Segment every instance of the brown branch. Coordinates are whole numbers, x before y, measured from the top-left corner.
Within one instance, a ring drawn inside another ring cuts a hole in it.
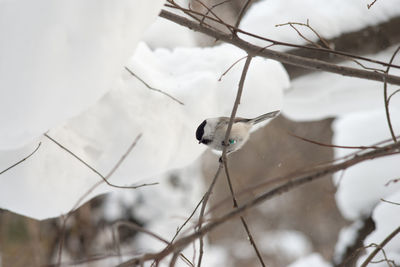
[[[373,0],[373,2],[369,4],[367,4],[367,8],[369,9],[374,5],[377,0]]]
[[[224,144],[228,144],[229,137],[237,110],[240,103],[241,96],[243,91],[244,83],[250,63],[252,59],[252,55],[248,55],[244,65],[241,77],[239,83],[239,85],[236,97],[232,111],[230,119],[227,130],[225,135]],[[238,208],[238,204],[235,195],[231,181],[228,169],[226,153],[227,146],[224,146],[223,152],[221,157],[224,167],[228,184],[231,194],[234,208]],[[241,214],[240,219],[245,229],[247,235],[251,243],[262,266],[266,266],[264,262],[257,246],[247,224],[243,216]]]
[[[289,132],[286,133],[291,136],[307,142],[321,146],[332,148],[336,148],[351,149],[358,149],[362,150],[369,149],[376,149],[380,147],[376,146],[345,146],[339,145],[327,144],[319,142],[299,136]]]
[[[382,198],[380,200],[387,203],[395,205],[400,205],[400,203],[394,202],[387,200],[386,200]]]
[[[219,166],[209,187],[207,191],[204,195],[203,197],[202,206],[200,212],[199,219],[196,231],[199,231],[201,228],[203,223],[203,219],[206,207],[206,206],[211,195],[216,182],[219,176],[220,172],[223,166],[221,161],[219,165]],[[199,249],[199,256],[198,263],[197,267],[200,267],[202,262],[202,258],[204,251],[203,246],[204,248],[204,241],[202,236],[200,236],[199,239],[200,246]]]
[[[219,81],[221,81],[223,76],[224,76],[238,63],[242,60],[248,57],[247,55],[243,57],[234,62],[223,74],[222,73],[218,80]]]
[[[345,76],[361,78],[369,80],[381,81],[382,82],[385,77],[388,83],[400,85],[400,77],[383,73],[358,69],[349,67],[341,66],[325,62],[320,60],[307,58],[290,54],[267,49],[249,43],[241,39],[209,27],[206,27],[186,18],[164,10],[162,10],[159,15],[159,16],[191,29],[205,34],[234,45],[255,56],[259,56],[276,60],[288,64],[316,70],[325,71],[338,74]],[[341,53],[350,56],[355,56],[345,53]],[[332,51],[328,50],[326,52],[334,53]],[[388,65],[386,62],[382,65]],[[374,63],[378,63],[375,60]],[[252,36],[254,35],[247,33]]]
[[[395,90],[393,93],[390,94],[387,100],[388,104],[389,104],[392,97],[396,94],[400,92],[400,89]]]
[[[245,64],[243,68],[242,74],[240,79],[236,97],[231,114],[224,140],[224,144],[228,144],[229,137],[232,127],[233,123],[240,101],[243,89],[245,79],[252,57],[248,54]],[[220,172],[223,167],[223,159],[226,158],[226,148],[228,147],[224,146],[217,171],[207,192],[206,192],[200,213],[198,226],[197,227],[197,231],[201,230],[203,219],[204,214],[207,203],[213,188],[219,176]],[[198,264],[197,266],[200,267],[202,262],[202,257],[204,252],[203,248],[204,244],[202,236],[200,236],[200,248]]]
[[[5,169],[4,170],[0,172],[0,176],[1,175],[6,172],[18,165],[20,164],[29,158],[34,154],[37,152],[41,145],[41,142],[39,142],[39,143],[36,148],[35,148],[33,152],[32,152],[27,156],[10,166]]]
[[[308,18],[306,24],[297,22],[290,22],[282,24],[279,24],[275,25],[276,27],[289,25],[289,26],[293,28],[301,38],[311,45],[317,48],[325,50],[326,49],[333,51],[335,51],[335,50],[331,48],[329,44],[314,28],[310,26]],[[325,47],[321,46],[318,42],[315,42],[309,39],[302,34],[294,25],[297,25],[306,27],[310,30],[317,36],[319,40]],[[338,56],[351,61],[355,63],[364,69],[379,72],[383,72],[384,74],[384,71],[380,69],[368,67],[363,64],[357,60],[353,58],[353,56],[338,54]]]
[[[380,145],[394,141],[390,138],[375,143],[369,146],[363,146],[359,147],[361,151],[357,151],[347,154],[347,155],[330,160],[316,163],[314,166],[304,168],[296,169],[285,175],[286,176],[272,178],[260,183],[253,185],[242,190],[236,193],[237,196],[241,196],[260,189],[270,186],[279,182],[284,182],[291,179],[294,179],[300,175],[306,174],[316,170],[319,168],[330,166],[334,163],[346,160],[352,157],[358,157],[360,153],[367,149],[371,149],[380,148],[379,144]],[[209,213],[217,209],[221,205],[227,203],[230,199],[230,197],[226,197],[215,206],[210,208],[208,212]],[[400,179],[392,179],[385,184],[386,187],[391,183],[397,183]],[[324,145],[326,144],[316,142],[308,139],[307,140],[317,143],[317,145]],[[387,155],[399,154],[400,152],[392,152]],[[396,137],[400,139],[400,134]],[[343,146],[341,148],[349,148]],[[358,147],[354,147],[355,150]]]
[[[266,266],[262,258],[262,256],[252,235],[249,228],[247,223],[243,215],[240,215],[240,219],[243,226],[246,232],[249,241],[255,252],[257,257],[260,262],[260,264],[264,267]],[[225,172],[230,191],[232,200],[233,202],[233,206],[236,210],[238,208],[238,204],[233,188],[228,169],[227,160],[226,156],[223,160]]]
[[[241,21],[244,15],[248,9],[253,0],[247,0],[245,4],[243,6],[240,11],[236,22],[234,26],[236,27],[234,28],[238,28]],[[235,29],[235,35],[237,31]]]
[[[382,250],[385,245],[400,232],[400,226],[396,229],[390,234],[379,244],[377,246],[374,251],[370,254],[362,264],[360,267],[366,267],[376,255],[380,250]]]
[[[103,182],[112,187],[126,189],[136,189],[145,185],[131,186],[122,186],[113,184],[108,181],[110,177],[120,165],[131,151],[134,147],[140,138],[141,134],[138,135],[134,141],[130,146],[126,152],[120,159],[110,172],[109,174],[105,176],[103,175],[93,167],[70,150],[57,141],[46,133],[43,135],[56,144],[65,151],[71,155],[86,166],[87,167],[93,172],[97,174],[98,176],[102,178]],[[148,185],[154,185],[158,183],[153,183],[151,184],[145,184]]]
[[[179,100],[171,95],[159,89],[155,88],[151,86],[142,79],[127,67],[124,68],[130,73],[130,74],[136,78],[141,82],[149,89],[160,93],[163,94],[168,97],[175,101],[181,105],[184,105],[184,103]]]
[[[307,22],[306,24],[297,22],[289,22],[275,25],[275,27],[280,27],[289,25],[291,27],[295,30],[300,37],[310,44],[320,48],[323,48],[319,44],[315,42],[310,40],[301,33],[294,25],[297,25],[306,27],[312,31],[325,46],[325,48],[330,49],[331,49],[327,41],[315,30],[309,25],[309,21],[307,18]]]
[[[326,176],[328,174],[343,170],[362,162],[369,160],[386,156],[390,154],[394,151],[400,148],[400,143],[392,143],[372,151],[362,153],[346,161],[315,170],[297,177],[264,193],[253,199],[243,204],[236,209],[214,220],[195,232],[185,237],[179,239],[170,246],[155,255],[156,259],[161,259],[174,252],[185,247],[196,239],[204,235],[227,221],[260,204],[267,200],[268,200],[281,194],[292,190],[300,186]]]
[[[388,186],[392,183],[396,183],[400,181],[400,178],[396,178],[398,179],[392,179],[388,181],[385,185],[386,186]]]
[[[384,80],[384,99],[385,111],[388,125],[390,133],[395,143],[397,141],[393,128],[391,121],[391,119],[389,109],[389,99],[387,95],[387,82],[385,77]],[[392,56],[389,62],[390,63],[392,63],[397,54],[400,50],[400,45],[395,51]],[[391,66],[388,66],[385,72],[387,74],[389,73],[390,67]]]
[[[331,55],[335,55],[342,56],[354,59],[357,59],[377,64],[384,66],[389,66],[400,69],[400,66],[377,60],[360,56],[350,53],[330,49],[321,47],[321,46],[317,47],[304,45],[301,45],[279,41],[268,38],[255,34],[239,29],[227,23],[218,21],[218,20],[212,17],[206,16],[207,18],[215,22],[225,26],[230,27],[234,30],[248,36],[271,43],[273,44],[263,48],[263,50],[267,47],[274,45],[278,45],[283,46],[308,50],[316,52],[320,52]],[[194,14],[201,16],[205,16],[205,15],[199,12],[189,9],[184,8],[176,4],[174,5],[166,5],[164,6],[173,8],[179,10],[192,17],[195,18]],[[216,31],[219,32],[221,31],[210,25],[196,24],[201,27],[204,26]],[[236,36],[237,35],[227,34],[230,39],[241,39]],[[163,18],[162,14],[163,10],[159,15]],[[171,20],[179,24],[179,21]],[[191,29],[191,26],[185,26]],[[218,40],[220,38],[214,37]],[[203,31],[197,30],[195,30],[201,32]],[[293,64],[288,62],[287,64]],[[287,54],[292,54],[290,53],[284,53]],[[358,63],[359,64],[362,66],[362,64]],[[208,35],[210,34],[204,33]],[[195,20],[199,21],[198,19]]]
[[[208,14],[210,13],[220,22],[218,23],[224,24],[223,20],[216,14],[215,13],[212,9],[215,7],[210,8],[200,0],[193,0],[197,2],[207,10],[207,13],[203,16],[201,24],[202,23],[203,23]],[[228,26],[227,28],[232,34],[233,32]]]
[[[118,229],[122,226],[126,227],[131,228],[139,232],[142,232],[164,243],[168,245],[170,244],[170,242],[162,237],[140,226],[135,223],[126,221],[117,221],[111,226],[116,229],[118,234]],[[182,257],[187,264],[188,262],[188,265],[193,267],[194,266],[187,257],[183,254],[179,252],[177,255],[178,256]],[[120,265],[117,266],[126,266],[122,264]]]

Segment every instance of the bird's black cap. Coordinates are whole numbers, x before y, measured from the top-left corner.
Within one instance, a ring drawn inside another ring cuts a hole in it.
[[[204,128],[206,124],[206,120],[204,120],[198,127],[196,131],[196,139],[199,141],[201,141],[204,133]]]

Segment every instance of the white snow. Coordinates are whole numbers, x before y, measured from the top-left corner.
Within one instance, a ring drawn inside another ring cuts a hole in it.
[[[144,33],[143,40],[145,42],[153,49],[162,47],[172,49],[176,47],[194,47],[197,45],[195,37],[196,33],[189,29],[181,26],[175,23],[160,17],[157,18]]]
[[[331,267],[332,265],[325,261],[322,256],[316,253],[313,253],[306,257],[301,258],[288,266],[289,267]]]
[[[308,19],[310,26],[320,34],[323,38],[328,39],[347,32],[355,31],[370,25],[375,25],[388,20],[393,17],[400,15],[400,11],[397,0],[392,0],[378,1],[371,9],[367,9],[367,4],[372,1],[358,0],[349,1],[337,0],[324,1],[306,0],[302,1],[292,0],[265,0],[254,3],[250,8],[244,17],[239,27],[246,31],[272,39],[297,44],[303,44],[306,42],[289,26],[274,27],[276,25],[290,22],[307,23]],[[301,31],[304,36],[313,41],[317,40],[316,35],[305,27],[297,26]],[[261,46],[269,45],[270,43],[242,34],[239,36]],[[272,49],[286,50],[291,48],[278,46],[273,46]]]
[[[335,174],[335,181],[338,185],[338,189],[336,195],[337,204],[341,212],[347,219],[354,220],[360,217],[369,216],[379,200],[399,190],[400,184],[394,184],[390,186],[386,186],[388,181],[399,176],[398,166],[400,155],[393,155],[386,157],[363,162],[344,171],[343,176],[341,172]],[[362,145],[367,146],[386,139],[390,138],[390,135],[383,107],[381,110],[375,110],[349,114],[335,121],[333,125],[334,133],[333,143],[339,145],[357,146]],[[400,111],[391,106],[391,113],[394,130],[398,133],[400,129]],[[335,157],[341,157],[355,151],[347,149],[335,149]]]
[[[86,111],[63,124],[50,130],[49,134],[104,175],[109,172],[137,136],[143,134],[132,152],[110,180],[113,184],[124,185],[158,180],[159,175],[169,170],[183,167],[195,160],[204,151],[205,147],[197,144],[194,134],[196,128],[204,118],[225,115],[230,115],[244,61],[237,64],[219,83],[218,78],[233,62],[244,56],[243,52],[229,44],[211,48],[179,48],[172,51],[160,49],[153,52],[144,44],[140,44],[128,67],[152,86],[161,89],[184,102],[182,106],[163,94],[150,90],[124,69],[122,73],[122,77],[112,90]],[[41,137],[42,146],[36,154],[23,164],[2,175],[0,190],[0,206],[31,217],[42,219],[59,215],[68,211],[85,192],[100,179],[84,165],[44,137]],[[288,86],[288,77],[281,65],[274,61],[255,58],[250,67],[240,106],[238,112],[238,116],[253,117],[275,109],[280,109],[282,104],[283,88]],[[0,169],[4,169],[31,152],[38,140],[22,149],[2,152]],[[101,193],[112,191],[111,187],[102,184],[87,199]]]
[[[298,231],[292,230],[278,230],[274,231],[264,232],[259,236],[261,236],[258,242],[259,249],[266,253],[274,255],[284,255],[288,259],[293,261],[298,258],[303,257],[312,252],[312,244],[310,240],[302,233]]]
[[[145,29],[156,17],[163,3],[162,0],[115,1],[111,0],[65,0],[59,1],[39,0],[37,1],[2,1],[0,5],[0,31],[2,35],[0,42],[0,123],[2,127],[0,134],[0,149],[15,149],[31,142],[40,135],[65,120],[80,113],[94,103],[112,87],[122,68],[132,54]]]

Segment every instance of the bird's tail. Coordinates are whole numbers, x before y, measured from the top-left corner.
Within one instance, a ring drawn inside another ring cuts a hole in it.
[[[254,123],[252,124],[256,124],[263,121],[267,119],[270,119],[275,117],[279,115],[280,114],[280,110],[275,110],[277,111],[273,111],[262,115],[255,118],[251,120]]]

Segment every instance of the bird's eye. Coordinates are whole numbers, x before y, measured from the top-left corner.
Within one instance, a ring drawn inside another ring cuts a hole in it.
[[[229,144],[235,144],[236,142],[237,141],[233,139],[229,139]]]

